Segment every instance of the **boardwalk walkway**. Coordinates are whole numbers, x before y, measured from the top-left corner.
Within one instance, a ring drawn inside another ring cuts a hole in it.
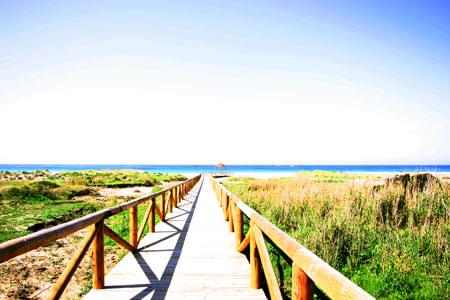
[[[129,253],[120,261],[116,267],[107,274],[105,281],[105,289],[99,290],[91,290],[84,299],[236,299],[266,299],[263,290],[250,289],[250,270],[246,257],[235,251],[235,240],[233,234],[228,232],[228,228],[209,181],[202,178],[173,212],[167,216],[166,222],[161,222],[157,224],[155,233],[149,234],[143,238],[139,245],[139,252]]]

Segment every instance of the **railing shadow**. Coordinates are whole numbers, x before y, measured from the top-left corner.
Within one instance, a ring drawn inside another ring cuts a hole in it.
[[[203,176],[197,189],[196,187],[188,193],[183,200],[192,203],[192,207],[190,211],[182,208],[183,213],[165,220],[165,223],[175,230],[173,233],[157,241],[141,247],[135,252],[133,254],[139,266],[143,271],[149,282],[148,284],[123,285],[119,286],[117,285],[105,287],[106,288],[132,288],[134,287],[145,288],[132,297],[133,300],[142,299],[154,291],[151,299],[164,299],[173,277],[174,268],[178,263],[185,240],[204,181]],[[161,278],[158,278],[147,262],[142,256],[140,252],[154,251],[149,248],[175,236],[178,236],[174,249],[167,249],[163,252],[171,251],[172,253],[162,274]],[[169,222],[171,222],[184,215],[188,215],[185,223],[181,229]],[[180,206],[185,206],[190,203],[187,203]]]

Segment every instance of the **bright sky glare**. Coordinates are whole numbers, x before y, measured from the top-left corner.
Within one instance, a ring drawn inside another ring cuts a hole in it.
[[[59,1],[0,1],[0,163],[208,163],[264,164],[332,163],[416,163],[449,164],[450,157],[450,2],[446,1]]]

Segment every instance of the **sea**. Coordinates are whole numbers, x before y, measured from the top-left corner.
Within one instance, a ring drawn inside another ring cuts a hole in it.
[[[224,171],[235,174],[258,173],[295,173],[301,171],[313,171],[317,170],[341,172],[383,173],[423,172],[437,173],[444,172],[450,172],[450,165],[354,165],[227,165],[223,168],[218,168],[214,165],[167,165],[133,164],[0,164],[0,171],[20,172],[24,171],[47,170],[51,172],[91,170],[140,170],[150,172],[171,173],[194,174],[216,172],[222,172]]]

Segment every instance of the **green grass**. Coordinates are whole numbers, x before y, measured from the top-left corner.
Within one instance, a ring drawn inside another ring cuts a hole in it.
[[[74,183],[81,183],[88,186],[119,187],[135,186],[139,185],[144,186],[152,186],[161,184],[161,182],[182,181],[188,179],[184,176],[179,174],[150,173],[137,171],[81,171],[79,172],[66,172],[54,174],[50,178],[54,180],[60,180],[71,181]]]
[[[105,224],[107,225],[115,232],[125,240],[129,242],[129,211],[127,210],[106,219]],[[140,226],[144,218],[145,212],[147,207],[147,203],[143,205],[139,205],[138,210],[138,227]],[[110,246],[117,244],[114,241],[107,237],[105,240],[105,245]],[[158,213],[155,216],[155,224],[160,221]],[[146,227],[145,225],[144,234],[149,232],[148,221]],[[158,206],[160,206],[160,200],[157,200]]]
[[[47,171],[38,171],[34,172],[0,172],[0,243],[29,234],[43,228],[47,228],[83,216],[101,209],[109,207],[131,200],[131,196],[102,196],[99,192],[103,187],[114,188],[134,186],[153,186],[152,190],[156,192],[164,188],[164,184],[171,181],[181,181],[186,179],[183,175],[158,173],[154,174],[136,171],[91,171],[58,173],[54,174]],[[33,282],[52,283],[60,275],[52,273],[51,277],[44,277],[33,269],[35,267],[34,258],[26,260],[12,260],[6,263],[9,267],[2,268],[2,274],[10,286],[18,292],[17,297],[28,297],[39,289]],[[124,239],[129,241],[129,211],[126,210],[105,220],[106,224]],[[105,268],[111,268],[127,251],[122,248],[109,238],[105,236]],[[81,291],[78,296],[82,297],[91,287],[91,265],[81,265],[79,272],[86,275],[79,280]],[[60,267],[68,249],[63,247],[49,264],[54,268]],[[63,244],[59,240],[44,246],[40,251],[46,251],[49,256],[55,256],[53,251],[55,244],[59,249]],[[147,205],[140,205],[138,209],[138,221],[140,226],[145,213]],[[79,243],[82,236],[71,235],[70,243]],[[17,270],[25,275],[17,282],[13,280],[18,276]],[[143,233],[148,233],[148,223]],[[158,215],[156,215],[156,222],[160,221]]]
[[[317,171],[300,171],[297,175],[304,177],[309,178],[316,182],[342,183],[350,180],[361,179],[380,179],[380,176],[363,174],[327,171],[315,170]]]
[[[116,187],[140,185],[146,185],[155,186],[154,191],[163,190],[162,182],[179,181],[185,180],[185,176],[174,174],[150,173],[135,171],[98,171],[66,172],[53,174],[45,171],[36,171],[34,172],[0,172],[0,242],[2,242],[29,234],[41,227],[50,227],[113,205],[129,200],[125,197],[98,200],[98,194],[96,190],[100,187]],[[124,220],[115,222],[113,227],[120,232],[128,231],[128,224],[126,213],[122,213],[109,219]],[[143,214],[141,206],[139,214]]]
[[[450,223],[449,198],[448,187],[430,186],[426,191],[409,194],[402,189],[386,188],[375,192],[372,188],[365,186],[355,186],[344,182],[349,179],[339,174],[307,174],[309,178],[301,177],[281,180],[233,179],[226,182],[227,187],[273,223],[293,237],[369,293],[380,299],[450,299]],[[285,296],[290,294],[290,266],[278,253],[275,249],[270,248],[273,265],[281,277]]]

